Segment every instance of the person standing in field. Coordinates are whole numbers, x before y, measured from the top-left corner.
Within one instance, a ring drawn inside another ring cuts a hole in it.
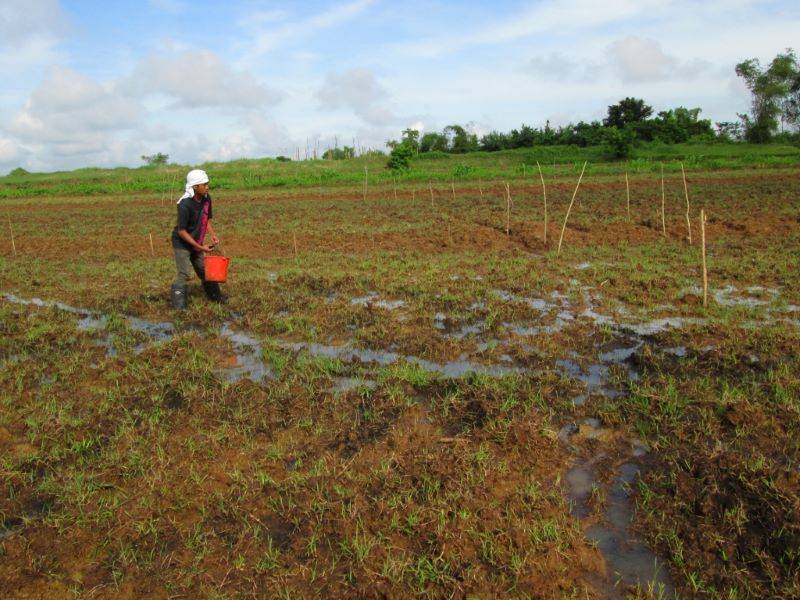
[[[185,194],[177,201],[177,223],[172,234],[172,243],[176,264],[177,274],[171,290],[172,307],[181,310],[186,309],[186,292],[192,269],[200,279],[206,294],[211,301],[224,303],[227,299],[222,293],[218,283],[205,281],[204,255],[220,242],[212,226],[213,215],[208,176],[202,169],[190,170],[186,177]],[[206,235],[210,236],[210,245],[206,243]]]

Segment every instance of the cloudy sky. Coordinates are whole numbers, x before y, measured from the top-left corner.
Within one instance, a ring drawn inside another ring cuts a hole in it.
[[[245,157],[304,154],[306,145],[333,143],[379,147],[409,125],[429,132],[453,123],[469,124],[479,135],[493,129],[506,131],[523,123],[537,125],[603,118],[608,105],[630,95],[643,98],[658,110],[679,106],[700,107],[714,121],[732,120],[749,107],[748,93],[733,73],[736,62],[753,56],[767,62],[786,47],[799,46],[800,4],[795,0],[649,0],[425,1],[353,0],[295,3],[258,1],[140,0],[136,2],[75,0],[0,0],[0,175],[17,166],[38,171],[93,166],[141,165],[140,155],[165,151],[173,160],[188,164]]]

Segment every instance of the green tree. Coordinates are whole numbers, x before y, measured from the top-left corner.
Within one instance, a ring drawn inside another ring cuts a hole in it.
[[[408,128],[402,131],[402,142],[409,146],[413,150],[415,154],[419,153],[420,149],[420,132],[415,129]]]
[[[411,165],[410,161],[416,155],[414,148],[409,144],[405,142],[401,142],[396,144],[392,149],[386,167],[394,171],[402,171],[409,170]]]
[[[141,158],[148,166],[153,166],[164,165],[168,163],[169,155],[160,152],[152,155],[142,155]]]
[[[353,158],[355,154],[353,147],[345,146],[341,148],[335,148],[326,150],[323,154],[321,158],[328,160],[341,160]]]
[[[629,128],[622,129],[615,127],[607,127],[603,129],[603,138],[608,148],[608,153],[611,158],[619,159],[628,158],[632,152],[634,140],[634,132]]]
[[[478,149],[477,135],[468,133],[465,128],[457,124],[446,126],[442,132],[448,141],[448,150],[453,153],[467,153]]]
[[[148,166],[164,165],[168,163],[169,155],[160,152],[152,155],[142,155],[141,158]]]
[[[792,90],[800,74],[800,66],[793,50],[788,48],[785,53],[780,53],[772,60],[767,68],[763,68],[758,59],[748,59],[736,65],[736,72],[745,82],[752,95],[751,115],[741,115],[745,129],[745,137],[749,142],[762,143],[769,141],[774,133],[778,129],[779,121],[787,121],[791,123],[793,118],[792,107]]]
[[[423,153],[428,152],[435,151],[448,152],[448,142],[447,137],[440,133],[435,132],[431,132],[423,135],[420,141],[419,151]]]
[[[497,131],[493,131],[481,137],[480,144],[481,149],[487,151],[498,151],[510,147],[510,141],[508,135]]]
[[[607,117],[602,123],[607,127],[615,127],[619,129],[624,129],[626,125],[639,123],[644,121],[652,114],[653,110],[651,106],[645,104],[644,100],[631,97],[627,97],[614,105],[608,106]]]

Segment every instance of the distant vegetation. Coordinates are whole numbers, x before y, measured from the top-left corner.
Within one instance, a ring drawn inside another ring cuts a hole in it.
[[[169,159],[169,155],[160,152],[152,155],[142,155],[141,158],[147,166],[154,166],[163,165],[167,164]]]
[[[624,173],[659,173],[663,162],[665,172],[680,172],[680,161],[688,171],[704,170],[800,167],[800,146],[782,143],[759,144],[739,143],[701,143],[667,144],[656,142],[644,142],[636,145],[625,161],[609,160],[607,146],[554,145],[489,152],[481,151],[459,154],[436,151],[404,156],[410,168],[386,169],[387,155],[371,152],[346,160],[290,160],[286,158],[243,159],[226,162],[209,162],[198,165],[171,164],[151,167],[103,169],[89,168],[53,173],[28,173],[20,169],[0,179],[0,199],[39,196],[81,196],[134,193],[161,194],[168,198],[182,193],[185,175],[189,169],[197,167],[207,170],[212,178],[212,191],[240,189],[257,190],[363,184],[366,175],[369,186],[405,182],[428,182],[518,180],[533,176],[538,161],[546,176],[577,176],[584,161],[588,161],[587,175],[620,176]]]
[[[763,143],[775,140],[792,143],[800,141],[797,128],[800,123],[800,65],[793,50],[789,49],[784,53],[778,54],[768,67],[762,68],[757,59],[750,59],[736,65],[736,74],[743,78],[753,95],[751,115],[739,114],[739,122],[716,122],[713,127],[710,120],[700,118],[701,109],[680,106],[653,114],[653,108],[642,99],[627,97],[608,107],[604,121],[583,122],[552,128],[548,120],[544,127],[537,128],[524,124],[508,133],[493,131],[480,137],[462,125],[452,123],[439,132],[429,132],[422,135],[420,131],[408,129],[403,132],[401,139],[386,142],[393,152],[388,167],[395,171],[403,161],[399,155],[432,153],[461,154],[480,151],[493,152],[512,149],[551,146],[604,147],[606,159],[618,159],[631,157],[634,145],[649,142],[667,144],[747,141],[753,143]]]

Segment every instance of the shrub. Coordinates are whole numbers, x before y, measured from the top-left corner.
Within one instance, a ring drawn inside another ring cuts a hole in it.
[[[395,171],[407,170],[410,169],[410,161],[413,157],[415,153],[414,149],[409,144],[401,143],[396,145],[391,151],[390,157],[386,167]]]
[[[604,129],[603,137],[608,149],[608,154],[610,158],[619,159],[628,158],[631,154],[633,147],[633,133],[628,129],[620,129],[616,127],[608,127]]]

